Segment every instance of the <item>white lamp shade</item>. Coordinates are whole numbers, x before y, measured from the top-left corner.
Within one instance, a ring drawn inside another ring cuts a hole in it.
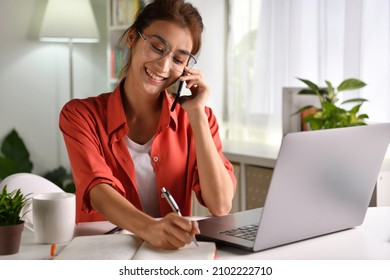
[[[63,42],[90,43],[99,42],[99,34],[96,22],[90,1],[88,0],[49,0],[45,12],[40,33],[40,41]]]

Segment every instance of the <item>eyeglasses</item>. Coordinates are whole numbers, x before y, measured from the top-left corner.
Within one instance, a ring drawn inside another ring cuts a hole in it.
[[[142,50],[142,52],[146,57],[157,60],[164,58],[169,52],[172,52],[172,61],[171,66],[173,70],[183,73],[185,66],[191,69],[197,62],[194,56],[188,52],[183,50],[170,51],[168,43],[158,36],[153,35],[146,37],[137,30],[140,37],[144,39],[144,44]]]

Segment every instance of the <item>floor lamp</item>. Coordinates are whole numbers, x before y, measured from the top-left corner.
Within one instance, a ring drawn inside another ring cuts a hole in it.
[[[99,34],[95,18],[90,1],[88,0],[49,0],[44,15],[39,37],[40,37],[40,41],[51,42],[68,43],[69,49],[69,69],[70,91],[70,99],[74,99],[73,84],[73,43],[95,43],[99,42]]]

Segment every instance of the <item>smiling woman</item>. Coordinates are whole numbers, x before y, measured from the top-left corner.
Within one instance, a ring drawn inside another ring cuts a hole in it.
[[[192,42],[193,46],[188,50],[181,50],[182,52],[187,53],[193,58],[197,54],[201,47],[203,26],[202,19],[199,14],[194,12],[189,5],[183,5],[180,9],[179,14],[175,14],[173,10],[171,11],[166,10],[164,11],[171,21],[183,28],[188,29],[191,40],[184,41],[181,43],[188,42]],[[152,8],[150,4],[148,8],[141,10],[141,14],[132,25],[125,31],[121,37],[121,40],[125,40],[127,45],[129,38],[135,30],[145,41],[146,38],[140,35],[152,22],[161,20],[161,10],[164,7],[156,5]],[[127,57],[124,58],[125,63],[120,72],[119,79],[120,80],[126,76],[130,63],[131,52],[127,52]],[[162,37],[154,36],[152,37],[159,39],[164,46],[166,55],[169,50],[169,47]],[[180,7],[177,6],[172,9],[177,9]],[[180,73],[184,71],[179,69]],[[186,60],[186,63],[191,61]],[[161,30],[163,28],[157,27]],[[194,65],[190,65],[190,67]]]
[[[193,5],[182,0],[155,0],[141,10],[132,26],[127,29],[122,38],[129,50],[126,62],[121,72],[119,85],[112,92],[85,99],[72,100],[65,105],[60,114],[60,126],[67,148],[76,187],[77,222],[102,220],[106,219],[120,227],[134,233],[154,246],[169,249],[179,248],[190,242],[199,231],[196,224],[172,212],[169,205],[160,195],[160,189],[165,188],[174,196],[183,216],[191,215],[193,192],[200,203],[214,215],[224,215],[230,211],[236,184],[232,165],[223,155],[217,120],[211,109],[205,105],[211,93],[200,69],[190,68],[197,62],[195,57],[200,49],[203,27],[202,17]],[[174,100],[166,90],[178,80],[187,86],[192,95],[179,98],[179,104],[171,110]],[[162,217],[157,222],[153,217]]]

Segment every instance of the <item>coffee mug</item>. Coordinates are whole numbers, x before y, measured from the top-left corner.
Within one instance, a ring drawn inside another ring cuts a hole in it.
[[[34,231],[35,238],[38,242],[45,243],[62,243],[69,242],[74,237],[75,229],[75,195],[71,193],[61,192],[54,193],[44,193],[33,196],[31,201],[32,205],[32,221],[25,219],[25,226]]]

